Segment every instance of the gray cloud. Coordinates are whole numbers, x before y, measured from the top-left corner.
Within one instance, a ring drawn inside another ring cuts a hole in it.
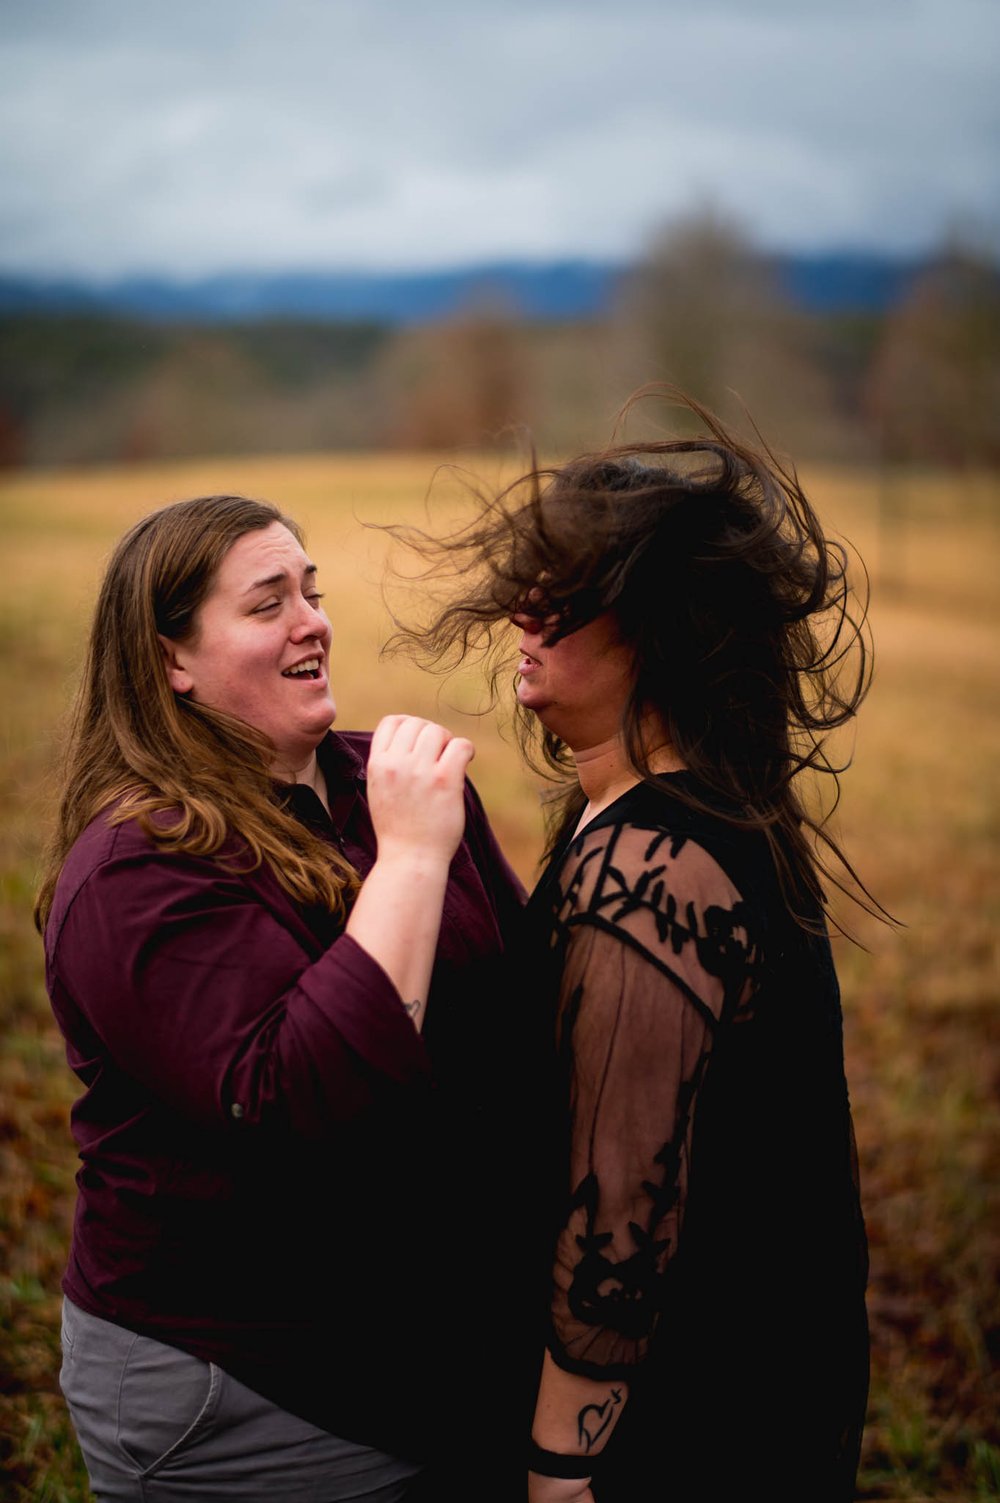
[[[407,0],[187,0],[141,8],[121,0],[7,0],[0,12],[0,265],[10,269],[107,273],[137,268],[196,273],[221,267],[430,265],[501,256],[629,255],[660,220],[706,198],[735,211],[766,243],[787,246],[855,245],[917,250],[960,217],[997,226],[1000,207],[1000,112],[994,62],[1000,42],[1000,8],[991,0],[846,0],[835,9],[798,0],[601,0],[431,0],[419,10]]]

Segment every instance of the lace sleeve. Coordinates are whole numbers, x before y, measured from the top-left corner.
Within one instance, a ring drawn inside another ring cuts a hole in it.
[[[583,838],[563,874],[560,924],[565,944],[557,1033],[570,1084],[569,1204],[556,1247],[550,1349],[559,1366],[594,1377],[623,1376],[643,1357],[660,1308],[665,1269],[681,1238],[695,1107],[717,1027],[750,1014],[756,960],[746,906],[726,874],[701,846],[646,830],[624,827]]]

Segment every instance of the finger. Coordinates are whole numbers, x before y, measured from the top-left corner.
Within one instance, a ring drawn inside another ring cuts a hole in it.
[[[376,726],[372,736],[371,751],[380,753],[388,750],[401,724],[407,717],[402,714],[391,714],[382,717]]]
[[[424,721],[417,736],[414,749],[432,760],[436,761],[452,738],[451,732],[436,722]]]
[[[424,727],[431,723],[420,717],[409,715],[399,716],[400,722],[396,729],[392,742],[392,749],[395,754],[408,754],[412,752]]]
[[[466,738],[460,737],[452,737],[445,746],[440,755],[439,762],[458,778],[463,778],[467,767],[475,755],[475,748],[472,742]]]
[[[376,730],[379,740],[378,751],[382,753],[407,754],[412,748],[421,727],[425,723],[421,718],[402,713],[397,713],[383,718]],[[373,736],[373,749],[376,742]]]

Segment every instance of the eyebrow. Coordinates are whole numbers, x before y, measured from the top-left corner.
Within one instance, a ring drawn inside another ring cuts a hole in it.
[[[260,589],[274,586],[283,582],[290,577],[288,571],[280,571],[272,575],[258,580],[249,585],[243,593],[247,594]],[[303,571],[303,577],[314,576],[317,572],[317,565],[309,563]]]

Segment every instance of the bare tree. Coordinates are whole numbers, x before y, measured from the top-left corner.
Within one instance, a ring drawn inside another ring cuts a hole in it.
[[[914,283],[888,321],[868,382],[868,409],[885,463],[927,462],[982,466],[1000,466],[1000,267],[987,251],[953,238]]]
[[[754,244],[738,223],[714,210],[703,210],[672,223],[653,240],[647,253],[624,288],[618,315],[626,346],[627,384],[668,380],[731,417],[737,416],[734,392],[769,438],[798,450],[829,452],[843,449],[845,438],[834,408],[830,385],[818,354],[818,334],[812,323],[785,295],[773,263]]]
[[[509,428],[525,421],[525,357],[523,332],[504,310],[487,305],[470,309],[445,322],[403,331],[393,342],[380,366],[387,442],[397,447],[432,449],[491,446]]]

